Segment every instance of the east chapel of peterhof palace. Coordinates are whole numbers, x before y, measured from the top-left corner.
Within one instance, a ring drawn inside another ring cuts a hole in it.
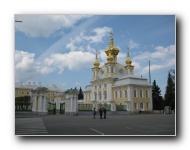
[[[119,53],[119,48],[115,47],[113,38],[111,35],[109,46],[105,51],[107,58],[107,62],[101,67],[99,61],[97,51],[96,52],[96,56],[95,61],[93,65],[92,72],[92,76],[90,84],[85,87],[84,94],[84,99],[79,101],[78,98],[78,91],[74,89],[63,91],[59,90],[58,88],[53,91],[53,97],[51,100],[49,97],[50,90],[46,87],[40,86],[30,91],[33,104],[32,109],[33,113],[42,113],[46,114],[48,111],[48,103],[56,103],[56,110],[61,109],[60,105],[64,104],[64,108],[65,114],[70,114],[74,113],[79,110],[79,115],[81,111],[77,108],[82,104],[91,105],[91,109],[95,108],[97,111],[101,107],[109,108],[110,112],[117,112],[117,105],[121,105],[125,107],[124,111],[129,113],[133,113],[137,112],[141,110],[142,111],[151,112],[153,107],[152,104],[151,84],[149,83],[147,79],[140,76],[134,75],[134,67],[131,60],[129,51],[128,50],[126,61],[125,60],[126,65],[124,66],[117,62],[117,57]],[[17,86],[16,89],[20,89]]]

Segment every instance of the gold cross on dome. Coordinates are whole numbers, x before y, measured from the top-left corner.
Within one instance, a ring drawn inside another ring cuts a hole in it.
[[[98,51],[99,50],[94,50],[96,51],[96,57],[97,59]]]
[[[129,47],[126,48],[128,53],[129,53]]]
[[[113,34],[114,35],[112,31],[110,33],[111,38],[112,36],[113,38]]]

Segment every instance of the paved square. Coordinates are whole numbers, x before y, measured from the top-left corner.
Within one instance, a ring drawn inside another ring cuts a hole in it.
[[[15,131],[16,135],[59,135],[74,136],[74,135],[78,136],[82,135],[87,136],[116,136],[147,135],[163,135],[174,136],[176,135],[175,128],[175,114],[168,115],[162,114],[138,114],[134,115],[107,115],[107,119],[100,119],[97,114],[94,120],[92,115],[81,115],[77,116],[65,115],[58,115],[36,116],[36,115],[28,117],[24,122],[21,122],[21,116],[15,119],[16,126]],[[25,133],[21,133],[16,130],[24,128],[26,132],[27,126],[29,131]],[[32,131],[34,130],[28,128],[35,128],[35,132],[29,132]],[[39,128],[39,130],[36,129]]]

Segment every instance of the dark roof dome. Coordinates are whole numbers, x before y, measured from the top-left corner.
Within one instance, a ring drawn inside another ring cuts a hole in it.
[[[34,92],[40,93],[43,92],[48,92],[49,91],[48,88],[44,87],[39,87],[34,90],[31,91]]]

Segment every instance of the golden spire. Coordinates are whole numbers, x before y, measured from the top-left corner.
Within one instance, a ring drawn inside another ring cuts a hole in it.
[[[116,59],[119,52],[119,49],[116,47],[115,47],[113,39],[113,33],[111,30],[110,35],[110,41],[109,46],[105,51],[105,52],[108,57],[107,56],[108,63],[112,62],[116,63],[115,62],[118,60]]]
[[[96,53],[96,59],[94,63],[94,67],[97,68],[99,68],[100,62],[99,64],[98,57],[98,51],[96,50],[95,49]]]
[[[110,41],[109,48],[114,48],[113,36],[113,32],[111,30],[110,35]]]
[[[125,61],[127,65],[127,66],[131,66],[132,60],[130,59],[129,48],[127,47],[128,52],[127,53],[127,60]]]

